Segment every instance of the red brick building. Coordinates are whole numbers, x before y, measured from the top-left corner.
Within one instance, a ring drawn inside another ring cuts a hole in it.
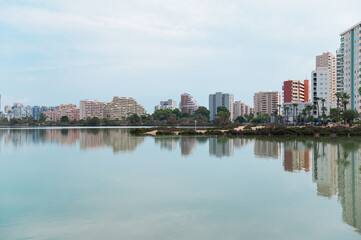
[[[304,80],[304,82],[299,81],[295,80],[289,80],[284,82],[283,89],[283,102],[285,103],[310,102],[310,95],[309,80]]]

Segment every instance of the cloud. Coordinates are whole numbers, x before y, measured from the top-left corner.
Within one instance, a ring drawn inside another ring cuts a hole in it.
[[[104,99],[111,99],[114,88],[137,98],[139,102],[147,102],[146,108],[150,110],[158,103],[164,92],[168,92],[165,97],[178,99],[182,92],[186,91],[200,97],[196,100],[203,105],[207,105],[208,94],[212,91],[220,90],[234,93],[237,100],[244,100],[251,105],[253,93],[260,90],[281,89],[281,82],[290,78],[301,79],[313,70],[314,57],[324,51],[333,51],[339,46],[339,33],[359,21],[360,1],[354,0],[345,1],[341,4],[335,1],[317,0],[293,0],[257,0],[251,1],[237,0],[140,0],[130,1],[108,0],[52,0],[35,0],[31,1],[9,1],[0,3],[0,26],[3,36],[0,40],[0,67],[5,79],[12,79],[3,85],[10,95],[20,98],[24,95],[32,95],[29,99],[38,99],[44,106],[49,100],[49,105],[72,101],[77,102],[84,96],[89,98],[93,95],[104,94]],[[60,94],[46,94],[54,90],[46,83],[55,81],[63,84],[57,87],[66,90],[66,86],[72,84],[78,88],[69,90],[75,96]],[[147,96],[146,90],[139,89],[139,86],[149,86],[153,82],[153,96]],[[37,88],[23,80],[33,78],[42,86]],[[21,84],[25,90],[21,91],[15,86]],[[82,88],[90,81],[93,85]]]

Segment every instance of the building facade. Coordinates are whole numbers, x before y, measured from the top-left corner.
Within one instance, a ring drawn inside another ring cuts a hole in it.
[[[87,100],[80,101],[80,119],[84,119],[96,117],[100,119],[103,119],[103,115],[104,109],[106,104],[97,100],[91,101],[93,100],[89,100],[85,99]]]
[[[128,117],[134,114],[136,114],[139,116],[146,115],[147,113],[143,106],[137,103],[137,102],[134,98],[130,98],[122,97],[115,96],[112,101],[112,102],[106,104],[106,105],[104,109],[104,118],[107,118],[111,120],[124,120]]]
[[[280,92],[274,91],[269,91],[267,92],[259,92],[254,94],[254,110],[255,114],[259,113],[271,115],[272,114],[276,111],[278,111],[278,107],[281,103],[281,97]]]
[[[234,119],[235,119],[240,116],[244,117],[243,116],[251,114],[254,111],[253,108],[252,108],[243,102],[241,101],[236,101],[234,104]]]
[[[330,109],[331,105],[331,100],[332,98],[330,90],[331,86],[330,76],[330,72],[328,68],[319,67],[317,70],[312,71],[311,75],[312,77],[312,94],[313,104],[319,107],[319,110],[314,110],[314,115],[317,115],[322,113],[322,106],[326,107],[326,109],[325,114],[329,114]],[[326,101],[322,102],[322,100],[323,99]],[[318,98],[319,100],[316,99]]]
[[[183,113],[187,113],[192,115],[199,107],[198,103],[195,100],[190,94],[186,93],[185,93],[181,95],[180,110]]]
[[[316,56],[316,70],[320,68],[324,68],[328,69],[329,73],[329,85],[330,105],[331,105],[336,101],[336,97],[335,95],[337,91],[337,76],[336,63],[336,59],[335,55],[329,52],[325,53],[321,54],[323,55]]]
[[[160,110],[167,110],[165,109],[175,110],[177,107],[177,102],[175,100],[169,99],[166,101],[160,101],[160,104],[156,106],[155,107],[155,111]]]
[[[361,22],[360,22],[340,34],[341,38],[340,54],[340,58],[339,60],[342,67],[341,75],[343,82],[343,91],[350,95],[350,98],[348,107],[355,110],[360,111],[360,96],[358,90],[361,86],[360,81],[361,57]]]
[[[217,107],[222,106],[226,107],[230,112],[230,120],[233,120],[234,118],[234,98],[233,94],[218,92],[214,93],[216,94],[210,94],[209,97],[209,104],[210,116],[210,120],[212,121],[216,118],[217,112]]]
[[[77,105],[69,104],[66,105],[62,104],[55,110],[51,110],[44,112],[43,112],[45,116],[47,121],[53,121],[55,122],[60,121],[62,116],[66,116],[68,117],[70,121],[79,121],[80,119],[80,109],[75,106]]]
[[[33,114],[33,119],[36,120],[40,120],[40,118],[41,114],[46,112],[49,111],[53,111],[58,110],[58,107],[53,107],[39,106],[35,106],[32,108]]]
[[[308,102],[310,101],[310,97],[309,80],[304,80],[304,82],[299,81],[295,80],[287,80],[289,81],[284,81],[283,86],[283,103],[304,102]]]

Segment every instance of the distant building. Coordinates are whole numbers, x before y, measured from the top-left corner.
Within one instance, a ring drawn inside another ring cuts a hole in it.
[[[119,120],[123,119],[123,120],[133,114],[136,114],[140,116],[142,115],[146,115],[147,113],[143,106],[137,103],[137,101],[133,98],[128,98],[115,96],[112,102],[106,104],[105,108],[104,109],[104,118],[109,118],[107,119],[114,120],[119,119]]]
[[[80,119],[84,119],[96,117],[100,119],[103,119],[103,114],[106,103],[95,100],[94,101],[85,99],[87,100],[80,101]]]
[[[283,102],[285,103],[300,102],[308,102],[310,101],[310,97],[309,80],[304,80],[304,82],[299,81],[295,80],[287,80],[289,81],[284,81],[283,86]]]
[[[360,112],[360,108],[361,100],[358,90],[361,86],[360,82],[361,80],[360,70],[361,58],[361,39],[360,35],[361,29],[361,21],[355,25],[341,33],[340,57],[340,61],[342,69],[341,74],[343,85],[343,91],[350,95],[349,104],[349,109],[353,109]]]
[[[240,116],[244,116],[253,113],[254,109],[249,106],[241,101],[236,101],[234,104],[234,119],[235,119]]]
[[[210,116],[210,120],[213,121],[216,117],[217,113],[217,109],[219,106],[223,106],[227,108],[230,112],[230,120],[233,120],[234,118],[234,111],[233,107],[234,103],[234,98],[233,94],[218,92],[214,93],[216,94],[210,94],[209,97],[209,104]]]
[[[180,110],[183,113],[187,113],[192,115],[199,107],[198,103],[195,100],[190,94],[186,93],[185,93],[181,95]]]
[[[174,100],[170,99],[166,101],[160,101],[160,105],[155,106],[155,111],[160,110],[167,110],[165,109],[175,110],[177,107],[177,102]]]
[[[68,116],[69,120],[72,121],[79,121],[80,119],[80,109],[75,106],[77,105],[69,104],[66,105],[63,104],[58,107],[57,106],[57,110],[43,112],[46,118],[47,121],[53,121],[55,122],[60,121],[62,116]]]
[[[270,91],[268,92],[259,92],[254,94],[254,110],[255,114],[261,113],[270,115],[274,113],[272,112],[278,111],[278,107],[281,103],[281,99],[280,92],[274,91]]]
[[[40,118],[41,114],[45,112],[50,111],[58,110],[58,107],[53,107],[39,106],[35,106],[32,108],[33,114],[33,119],[36,120],[40,120]]]
[[[24,118],[33,117],[33,113],[32,108],[31,106],[25,106],[21,103],[15,103],[11,106],[8,106],[8,105],[4,107],[4,114],[5,118],[11,119],[14,118]]]
[[[327,109],[324,113],[328,115],[330,110],[331,104],[331,100],[332,98],[330,88],[331,88],[330,73],[329,69],[327,68],[320,67],[316,70],[312,71],[312,86],[313,90],[312,94],[313,100],[313,104],[317,105],[318,103],[319,111],[320,116],[322,112],[322,103],[321,99],[325,99],[325,101],[323,104]],[[317,110],[314,110],[313,114],[317,116]],[[316,97],[320,99],[316,101]]]
[[[329,52],[325,53],[321,54],[323,55],[316,56],[316,70],[321,69],[319,68],[324,68],[328,69],[329,73],[328,75],[329,77],[329,91],[330,99],[329,104],[331,105],[336,101],[336,97],[335,95],[337,91],[337,80],[336,63],[336,59],[335,55]]]

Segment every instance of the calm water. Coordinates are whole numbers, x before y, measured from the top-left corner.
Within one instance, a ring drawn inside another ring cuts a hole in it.
[[[78,240],[105,239],[152,239],[156,240],[169,239],[205,240],[220,239],[344,239],[361,239],[361,140],[334,140],[330,142],[315,142],[308,140],[267,140],[190,137],[132,137],[126,129],[110,129],[0,129],[0,239],[74,239]]]

